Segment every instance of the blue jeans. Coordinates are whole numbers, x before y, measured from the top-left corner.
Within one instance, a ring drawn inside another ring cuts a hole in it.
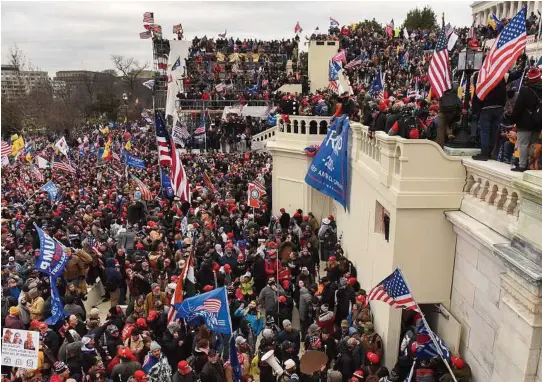
[[[499,129],[499,125],[503,111],[503,107],[495,107],[497,108],[485,109],[481,110],[479,120],[479,125],[480,135],[482,154],[486,154],[487,156],[491,156],[491,153],[494,147],[495,142],[496,134]]]

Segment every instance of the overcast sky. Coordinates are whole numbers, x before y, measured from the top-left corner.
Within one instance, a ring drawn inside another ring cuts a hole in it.
[[[7,63],[9,48],[16,43],[33,65],[49,72],[52,77],[57,70],[102,70],[112,68],[110,56],[114,54],[134,57],[143,62],[152,62],[151,40],[139,40],[139,32],[143,31],[142,15],[146,11],[154,12],[155,22],[161,25],[166,38],[173,38],[172,29],[173,24],[182,23],[186,38],[200,37],[204,35],[215,37],[226,29],[228,36],[259,39],[290,38],[294,36],[293,29],[298,20],[304,30],[302,34],[311,33],[317,25],[321,30],[328,28],[330,16],[344,24],[375,18],[379,23],[387,23],[393,18],[397,26],[402,22],[408,10],[418,5],[424,7],[422,2],[379,1],[333,2],[202,2],[97,2],[30,2],[18,1],[1,3],[1,37],[2,63]],[[430,2],[438,17],[444,12],[448,21],[457,26],[471,25],[470,2],[462,1]]]

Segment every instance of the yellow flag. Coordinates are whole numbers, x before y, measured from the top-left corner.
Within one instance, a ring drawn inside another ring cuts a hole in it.
[[[24,148],[24,141],[23,137],[19,137],[14,140],[14,142],[12,139],[12,155],[15,156]]]
[[[131,141],[128,141],[125,145],[125,147],[124,147],[127,151],[131,151]]]
[[[252,59],[253,57],[253,62],[256,63],[259,61],[259,54],[257,53],[253,53]]]
[[[225,57],[224,58],[224,54],[220,52],[217,52],[216,54],[216,58],[218,62],[223,62]]]
[[[32,157],[30,153],[27,153],[26,156],[26,160],[30,163],[32,163]]]
[[[100,130],[100,134],[101,133],[105,135],[109,134],[109,128],[107,125],[104,129]]]
[[[232,54],[231,54],[229,58],[230,60],[230,62],[234,62],[239,61],[239,55],[238,53],[234,53]]]

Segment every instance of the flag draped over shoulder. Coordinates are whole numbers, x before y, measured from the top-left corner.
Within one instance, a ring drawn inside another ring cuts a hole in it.
[[[198,323],[202,320],[208,326],[211,331],[227,335],[232,333],[232,328],[226,288],[222,287],[215,290],[186,299],[181,303],[176,303],[173,305],[177,313],[177,318],[183,318],[189,323]]]
[[[143,200],[148,201],[152,200],[152,194],[148,186],[139,179],[139,178],[132,174],[131,175],[130,173],[131,177],[140,189],[141,193],[141,196]]]

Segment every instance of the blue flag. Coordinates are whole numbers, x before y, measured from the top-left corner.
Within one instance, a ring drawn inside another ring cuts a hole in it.
[[[431,329],[427,328],[423,320],[421,320],[416,329],[417,335],[416,343],[417,342],[416,354],[416,358],[420,360],[427,360],[439,357],[440,353],[446,359],[450,359],[451,354],[450,350],[443,340],[436,335]],[[430,330],[435,340],[435,342],[431,339]]]
[[[171,69],[171,71],[173,71],[177,69],[181,64],[180,61],[180,56],[179,56],[173,65]]]
[[[58,187],[52,182],[54,181],[50,181],[43,185],[40,189],[40,191],[44,191],[48,193],[50,200],[55,201],[57,200],[60,191]]]
[[[161,170],[162,174],[161,179],[162,183],[161,185],[164,191],[165,195],[169,198],[173,198],[174,196],[174,192],[171,183],[171,181],[166,172],[162,167]]]
[[[144,160],[131,155],[126,152],[125,155],[126,161],[126,165],[136,168],[141,169],[145,169],[146,165]]]
[[[329,81],[337,81],[339,78],[338,72],[334,65],[332,61],[330,61],[329,64]]]
[[[68,257],[64,250],[64,247],[54,239],[47,234],[35,224],[33,224],[39,236],[40,242],[39,255],[36,256],[35,263],[35,267],[40,271],[56,278],[63,274],[68,261]]]
[[[348,134],[350,126],[350,121],[347,114],[333,120],[327,135],[309,167],[305,180],[306,183],[336,200],[346,209],[347,195],[348,163],[347,153],[348,141]]]
[[[94,156],[95,152],[95,145],[94,143],[90,143],[89,155],[92,156]]]
[[[383,81],[382,72],[380,71],[377,76],[374,80],[371,88],[370,91],[373,96],[377,96],[379,93],[383,91]]]
[[[100,147],[97,152],[97,158],[99,161],[103,159],[102,158],[104,152],[104,148],[102,147]]]
[[[51,297],[51,316],[44,321],[49,325],[54,325],[60,320],[64,319],[66,315],[64,311],[63,305],[60,298],[60,295],[57,288],[57,278],[50,275]]]
[[[182,303],[174,304],[174,307],[177,312],[177,318],[183,318],[189,323],[196,323],[203,320],[212,332],[222,333],[227,335],[232,333],[232,328],[226,289],[227,288],[223,287],[218,289],[192,297],[185,299]]]
[[[240,363],[238,357],[237,349],[235,345],[235,339],[232,335],[232,337],[230,340],[230,364],[232,368],[233,372],[233,382],[241,382],[242,378],[242,371]]]
[[[269,126],[274,127],[272,126],[276,126],[277,122],[277,116],[276,114],[274,115],[269,114],[267,118],[267,122]]]
[[[337,73],[341,71],[339,70],[342,70],[341,62],[337,61],[332,61],[332,63],[334,67],[334,68],[337,72]]]

